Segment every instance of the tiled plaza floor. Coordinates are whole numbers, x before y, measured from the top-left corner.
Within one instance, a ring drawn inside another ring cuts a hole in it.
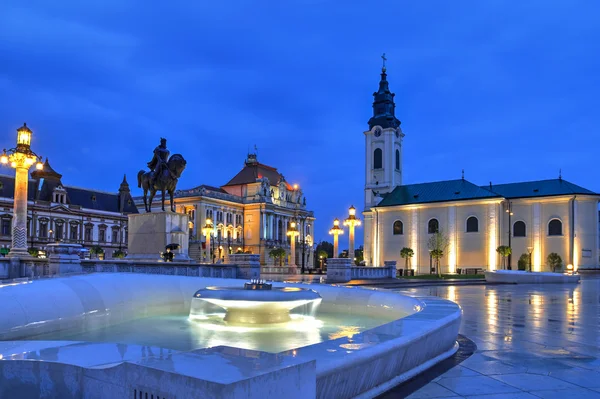
[[[600,398],[600,279],[587,279],[576,285],[514,285],[437,287],[402,289],[396,291],[416,295],[431,295],[453,300],[463,307],[463,317],[460,333],[476,343],[477,349],[473,355],[409,396],[410,399],[445,398],[519,399],[524,398]]]

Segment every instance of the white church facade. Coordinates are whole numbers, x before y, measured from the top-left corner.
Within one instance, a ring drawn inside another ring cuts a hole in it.
[[[369,130],[365,132],[366,163],[365,167],[364,258],[367,265],[383,265],[384,261],[395,260],[399,268],[404,268],[405,262],[400,255],[401,248],[408,247],[414,251],[410,267],[417,273],[429,273],[433,265],[428,246],[429,239],[436,231],[442,231],[449,241],[440,263],[442,273],[455,272],[459,268],[480,268],[486,270],[494,270],[502,267],[502,259],[496,250],[499,245],[512,247],[512,255],[506,263],[517,270],[517,261],[522,254],[528,254],[534,271],[549,271],[546,260],[549,253],[555,252],[561,256],[564,265],[572,264],[575,269],[582,267],[597,267],[599,259],[599,218],[598,205],[600,195],[561,178],[548,180],[481,186],[463,179],[406,185],[402,185],[402,143],[404,135],[395,114],[394,94],[390,92],[384,66],[378,91],[374,93],[373,116],[369,121]]]

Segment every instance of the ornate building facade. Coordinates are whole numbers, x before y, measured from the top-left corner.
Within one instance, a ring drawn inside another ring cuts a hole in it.
[[[208,218],[212,221],[212,226],[210,243],[214,261],[227,262],[227,255],[237,253],[247,253],[260,254],[261,264],[267,266],[278,266],[280,261],[270,257],[269,252],[275,248],[284,248],[288,255],[282,264],[290,265],[291,238],[288,234],[295,222],[298,233],[295,237],[295,264],[300,268],[304,264],[304,268],[313,268],[314,260],[313,242],[314,232],[314,212],[307,210],[305,197],[301,188],[297,185],[291,185],[276,168],[260,163],[255,154],[249,154],[242,169],[231,180],[221,187],[203,185],[190,189],[176,190],[174,202],[178,211],[189,215],[190,256],[198,261],[208,262],[207,238],[202,234]],[[142,213],[144,208],[142,197],[136,197],[135,202]],[[159,201],[154,200],[153,210],[159,211]]]
[[[434,233],[442,230],[448,242],[441,263],[442,272],[453,272],[460,268],[481,268],[491,270],[501,267],[502,259],[496,250],[499,245],[512,247],[512,256],[508,260],[513,269],[517,269],[517,260],[525,253],[535,271],[550,270],[545,259],[552,252],[560,255],[565,265],[571,264],[575,267],[597,267],[599,253],[598,210],[599,194],[559,178],[555,179],[507,184],[479,186],[464,179],[403,185],[402,145],[404,136],[395,113],[394,95],[390,90],[384,65],[378,91],[374,93],[373,116],[369,121],[369,129],[365,133],[365,161],[364,254],[367,265],[383,265],[384,260],[396,260],[399,267],[404,268],[405,261],[400,256],[400,250],[406,246],[415,252],[410,264],[419,273],[429,273],[433,264],[428,242]]]
[[[125,176],[117,193],[111,193],[62,185],[62,175],[54,170],[46,158],[43,170],[36,170],[31,173],[28,190],[28,247],[44,252],[49,243],[62,242],[80,244],[87,249],[97,246],[103,248],[105,257],[110,258],[115,250],[127,250],[127,213],[138,213]],[[14,176],[0,175],[0,254],[8,253],[11,243],[14,188]]]

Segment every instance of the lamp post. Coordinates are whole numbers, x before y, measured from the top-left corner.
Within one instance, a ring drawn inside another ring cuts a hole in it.
[[[288,230],[287,235],[291,237],[291,247],[290,264],[291,268],[296,266],[295,257],[295,244],[296,238],[299,234],[298,230],[297,229],[297,225],[295,221],[290,222],[290,230]]]
[[[534,247],[530,246],[526,248],[528,249],[527,250],[529,255],[529,272],[532,272],[532,256],[533,248]]]
[[[329,234],[333,235],[334,237],[333,252],[333,258],[338,258],[339,256],[338,247],[339,245],[338,236],[344,232],[342,228],[339,225],[339,219],[335,218],[337,219],[334,219],[334,225],[331,230],[330,228]]]
[[[354,247],[355,239],[355,227],[361,225],[361,221],[356,216],[356,210],[352,205],[349,209],[349,214],[348,218],[344,220],[344,226],[348,226],[349,230],[349,250],[348,256],[351,260],[355,257],[355,251]]]
[[[512,249],[511,244],[512,231],[512,227],[511,218],[513,214],[512,209],[512,203],[510,200],[506,202],[506,213],[508,213],[508,247]],[[507,270],[511,270],[511,261],[512,255],[511,257],[512,251],[508,256]]]
[[[212,262],[211,249],[211,239],[213,228],[213,224],[211,219],[207,217],[205,224],[206,225],[202,228],[202,232],[206,239],[206,246],[205,244],[208,261],[209,263]]]
[[[25,124],[17,130],[17,146],[8,150],[5,149],[0,157],[1,164],[8,164],[16,170],[15,175],[14,204],[14,214],[12,228],[12,243],[8,257],[28,257],[27,244],[27,214],[28,182],[28,172],[30,167],[36,163],[36,169],[40,170],[44,167],[41,161],[41,157],[34,153],[30,148],[32,132]]]
[[[305,261],[306,257],[305,253],[306,243],[306,220],[308,216],[306,214],[298,213],[297,214],[297,218],[301,220],[302,222],[302,241],[301,239],[302,247],[302,256],[301,269],[301,273],[304,274],[305,270]]]

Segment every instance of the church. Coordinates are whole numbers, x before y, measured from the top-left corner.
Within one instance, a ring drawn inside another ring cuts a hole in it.
[[[368,122],[369,130],[365,131],[365,157],[364,258],[367,265],[378,266],[393,260],[397,262],[397,268],[405,268],[405,260],[399,255],[402,248],[411,248],[414,253],[409,266],[418,274],[430,273],[434,264],[428,246],[429,238],[439,230],[447,240],[447,246],[440,261],[441,273],[453,273],[460,269],[471,268],[493,270],[503,267],[502,258],[497,251],[499,245],[511,246],[512,254],[506,261],[506,266],[516,270],[519,257],[526,254],[534,271],[550,271],[546,260],[549,253],[558,253],[563,261],[563,267],[572,264],[574,268],[597,267],[599,256],[599,218],[598,205],[600,195],[563,179],[556,179],[481,186],[463,179],[403,185],[402,152],[404,135],[400,127],[401,122],[395,115],[394,93],[390,91],[384,64],[378,90],[374,94],[373,115]]]

